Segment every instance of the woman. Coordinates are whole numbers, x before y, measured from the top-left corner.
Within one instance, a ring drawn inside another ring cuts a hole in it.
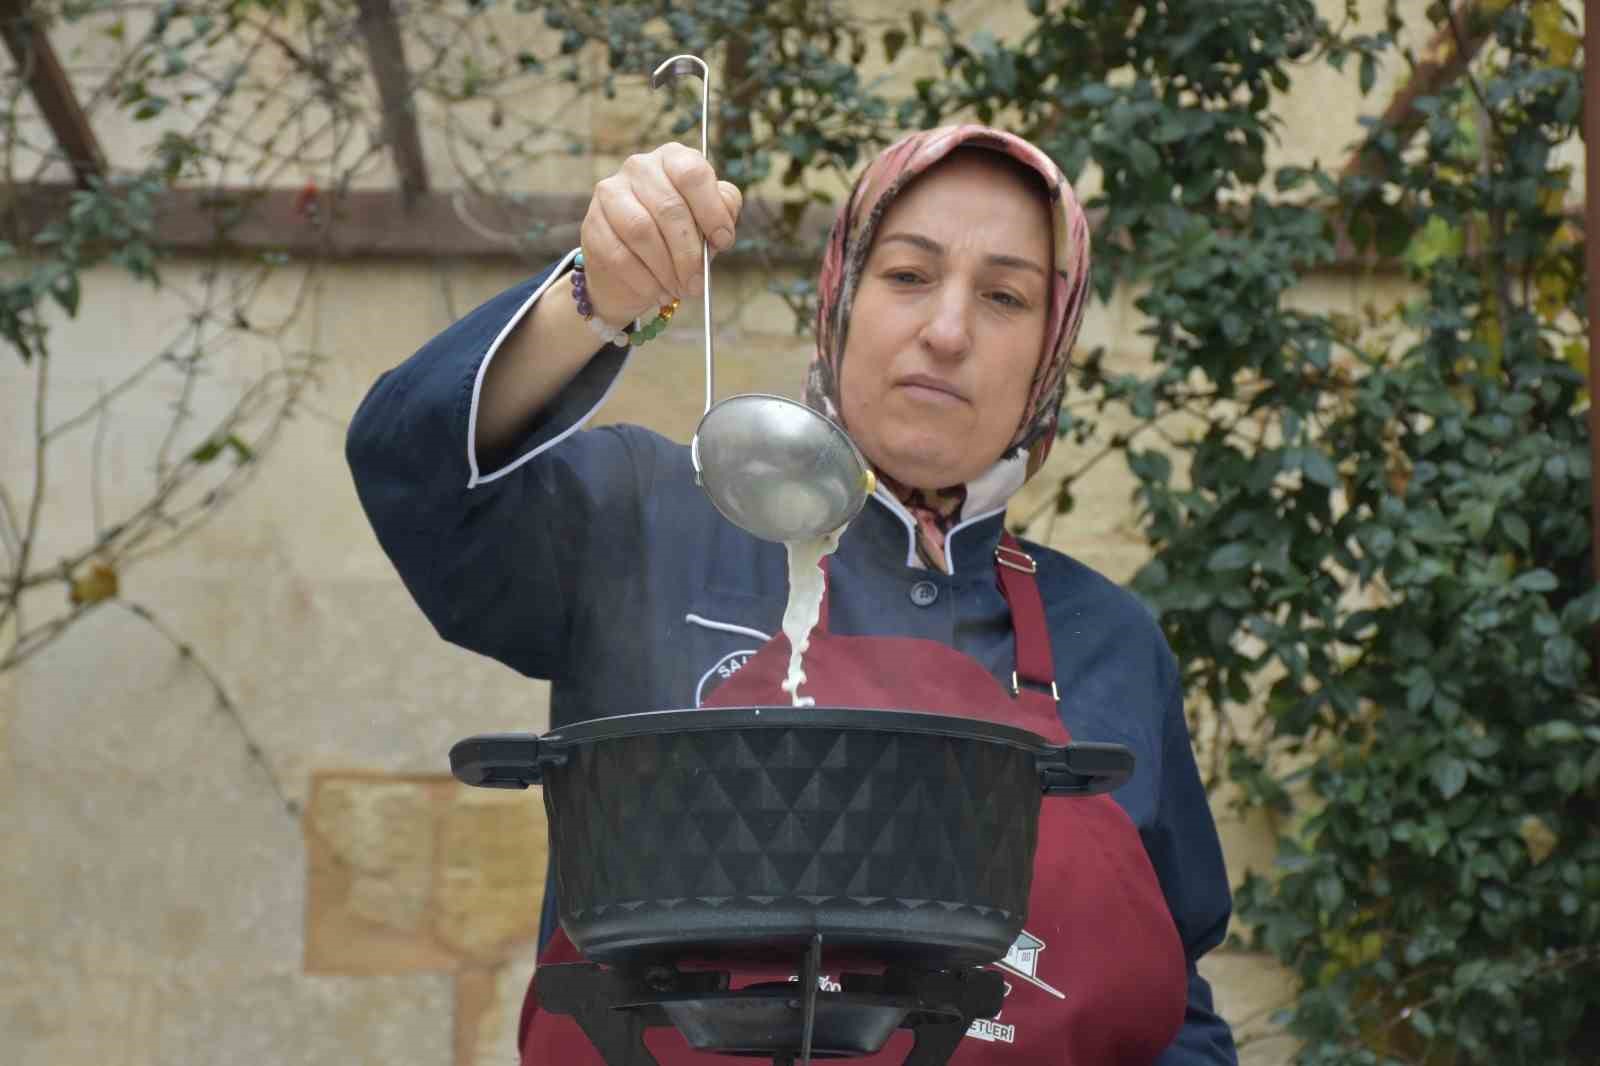
[[[1027,930],[1002,965],[1010,990],[998,1024],[973,1027],[951,1062],[1191,1065],[1235,1062],[1232,1038],[1194,964],[1223,938],[1231,905],[1220,849],[1190,748],[1176,666],[1155,624],[1130,595],[1070,558],[1004,534],[1003,508],[1049,450],[1088,283],[1088,229],[1070,188],[1052,161],[1022,139],[980,126],[914,133],[870,163],[836,221],[820,275],[817,352],[806,383],[806,401],[843,423],[879,474],[879,488],[828,561],[829,601],[807,662],[805,694],[827,703],[956,711],[1016,722],[1060,743],[1068,738],[1125,743],[1139,759],[1134,778],[1112,797],[1045,804]],[[686,448],[636,426],[579,431],[633,350],[615,343],[617,326],[699,293],[701,239],[730,248],[741,198],[696,152],[671,144],[630,161],[597,186],[582,228],[583,270],[570,269],[576,252],[539,277],[484,304],[380,380],[356,416],[347,448],[364,506],[409,589],[443,636],[552,683],[552,725],[624,711],[779,701],[786,645],[778,631],[788,589],[785,553],[724,521],[695,486]],[[531,992],[520,1035],[524,1062],[598,1062],[569,1019],[540,1011]],[[651,1045],[666,1066],[701,1062],[671,1033]],[[545,962],[576,957],[547,920]],[[900,1062],[903,1042],[866,1061]]]

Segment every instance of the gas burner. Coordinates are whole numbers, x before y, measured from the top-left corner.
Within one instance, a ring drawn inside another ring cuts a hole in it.
[[[541,1008],[552,1013],[571,1015],[609,1066],[659,1066],[643,1041],[646,1028],[674,1026],[696,1050],[725,1055],[771,1059],[775,1066],[806,1066],[811,1060],[859,1057],[879,1051],[897,1028],[910,1028],[915,1043],[901,1066],[944,1066],[975,1018],[993,1018],[1001,1008],[1005,986],[999,974],[981,969],[938,970],[892,967],[879,974],[843,973],[837,990],[820,990],[821,936],[816,936],[804,958],[798,981],[766,982],[731,990],[727,971],[684,971],[669,963],[612,968],[587,963],[541,966],[535,977]]]

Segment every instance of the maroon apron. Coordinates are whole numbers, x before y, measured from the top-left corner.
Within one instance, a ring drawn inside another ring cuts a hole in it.
[[[990,966],[1006,980],[1006,997],[999,1017],[975,1021],[949,1061],[952,1066],[1148,1066],[1173,1041],[1184,1019],[1188,978],[1181,942],[1154,872],[1131,818],[1108,795],[1044,798],[1026,926],[1004,959]],[[826,600],[803,663],[808,679],[800,691],[821,706],[896,709],[984,718],[1023,728],[1059,745],[1071,740],[1057,710],[1049,634],[1032,562],[1008,533],[996,553],[997,572],[1013,618],[1017,649],[1012,691],[1005,690],[979,662],[936,642],[913,638],[833,636],[827,632]],[[531,984],[523,1008],[519,1039],[523,1066],[604,1066],[572,1017],[541,1011]],[[704,703],[723,707],[788,705],[791,698],[779,688],[789,666],[789,643],[780,632]],[[662,1066],[717,1066],[732,1059],[693,1050],[675,1028],[646,1029],[646,1044]],[[865,1066],[897,1066],[911,1049],[912,1035],[902,1028],[877,1054],[852,1060]],[[540,965],[582,961],[571,941],[559,929],[539,960]],[[784,976],[769,968],[731,967],[733,987]],[[823,984],[836,981],[825,950]]]

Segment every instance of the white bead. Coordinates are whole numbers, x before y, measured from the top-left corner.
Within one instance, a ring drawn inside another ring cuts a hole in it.
[[[592,316],[584,320],[591,330],[605,343],[618,346],[625,346],[627,342],[627,334],[623,329],[610,325],[597,316]]]

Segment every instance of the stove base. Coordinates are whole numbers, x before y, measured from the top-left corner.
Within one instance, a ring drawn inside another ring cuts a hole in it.
[[[1001,1009],[1005,986],[1000,974],[981,969],[947,970],[887,969],[883,974],[841,974],[838,991],[819,991],[820,936],[802,962],[799,982],[765,983],[730,991],[727,971],[681,971],[667,964],[627,969],[584,963],[540,967],[535,979],[542,1010],[572,1016],[609,1066],[660,1066],[643,1041],[646,1028],[674,1026],[696,1050],[731,1056],[768,1059],[777,1066],[805,1065],[812,1059],[843,1059],[877,1053],[897,1029],[910,1028],[915,1043],[901,1066],[944,1066],[975,1019],[994,1017]]]

